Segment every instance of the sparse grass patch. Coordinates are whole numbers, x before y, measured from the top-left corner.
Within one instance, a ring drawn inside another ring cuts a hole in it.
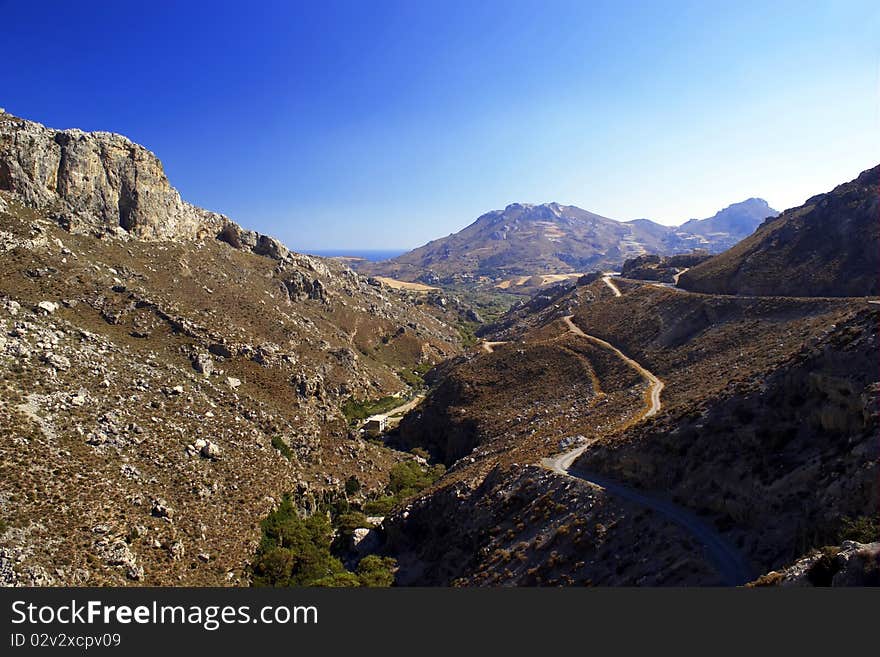
[[[376,400],[360,400],[350,399],[344,403],[342,409],[345,416],[349,423],[353,423],[359,420],[363,420],[372,415],[377,414],[385,413],[389,411],[402,403],[400,398],[392,396],[387,396]]]
[[[278,435],[272,435],[271,442],[272,447],[279,451],[282,455],[290,461],[294,461],[294,456],[292,451],[285,441]]]
[[[415,389],[421,389],[425,387],[424,375],[434,366],[430,363],[422,363],[413,368],[406,368],[398,372],[399,377],[408,385]]]

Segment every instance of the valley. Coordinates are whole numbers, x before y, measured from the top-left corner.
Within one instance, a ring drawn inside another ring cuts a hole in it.
[[[880,365],[876,358],[880,320],[875,271],[880,167],[780,214],[754,198],[672,229],[643,219],[623,223],[571,206],[518,204],[485,214],[465,230],[384,262],[295,254],[278,240],[181,200],[155,154],[117,134],[58,130],[0,112],[0,583],[18,586],[126,585],[205,586],[712,586],[870,580],[880,545],[877,535]]]

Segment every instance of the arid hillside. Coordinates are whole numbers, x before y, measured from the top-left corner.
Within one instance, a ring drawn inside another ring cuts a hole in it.
[[[386,485],[388,468],[402,456],[351,434],[342,405],[408,391],[414,368],[423,368],[460,353],[459,332],[438,318],[445,314],[415,294],[368,282],[340,264],[291,253],[278,242],[182,202],[151,153],[119,136],[53,130],[0,114],[0,421],[0,583],[8,585],[246,585],[249,563],[260,536],[259,522],[287,491],[305,501],[336,490],[353,475],[365,493]]]
[[[872,296],[880,292],[880,165],[864,172],[853,181],[840,185],[830,192],[813,196],[804,205],[786,211],[776,218],[767,221],[751,236],[727,251],[684,273],[680,280],[681,286],[692,291],[727,294],[806,296]]]
[[[657,283],[622,279],[596,280],[534,300],[510,314],[483,335],[487,347],[436,372],[440,379],[422,409],[400,427],[405,438],[423,444],[452,466],[433,495],[420,500],[390,522],[389,542],[417,582],[561,583],[659,583],[641,569],[648,562],[669,576],[662,583],[718,583],[718,574],[704,558],[699,540],[667,537],[655,549],[633,538],[632,502],[570,476],[541,471],[541,458],[583,446],[583,455],[572,467],[601,477],[700,519],[754,576],[789,563],[812,548],[836,541],[848,518],[871,517],[877,507],[878,421],[875,402],[880,380],[875,354],[880,310],[861,299],[736,297],[694,294]],[[589,519],[576,543],[571,531],[577,518],[590,518],[608,504],[622,504],[629,510],[596,536]],[[524,495],[549,505],[520,523],[508,521],[504,507]],[[641,532],[662,532],[670,517],[643,506]],[[669,548],[692,565],[670,575]],[[438,548],[441,535],[461,541],[451,553]],[[442,507],[446,530],[432,530],[428,518],[438,516]],[[558,487],[571,496],[584,495],[575,511]],[[613,551],[600,562],[590,559],[603,549]],[[657,412],[647,413],[656,393]],[[608,557],[621,566],[608,571]]]

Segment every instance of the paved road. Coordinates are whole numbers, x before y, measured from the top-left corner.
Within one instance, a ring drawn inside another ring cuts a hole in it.
[[[542,460],[541,465],[559,474],[580,479],[611,494],[652,510],[682,527],[702,546],[706,558],[719,573],[725,585],[733,586],[743,584],[755,578],[747,560],[734,544],[727,540],[711,525],[692,512],[675,504],[666,498],[641,491],[605,476],[573,468],[574,462],[592,445],[592,441],[575,449]],[[660,393],[665,385],[660,379],[608,342],[587,334],[575,324],[570,315],[563,318],[571,332],[594,342],[612,351],[641,374],[649,384],[650,393],[647,397],[645,407],[638,420],[657,414],[661,407]]]
[[[542,460],[542,465],[562,475],[578,478],[611,494],[643,507],[648,508],[680,526],[690,534],[702,547],[706,559],[716,569],[725,585],[730,586],[741,585],[753,580],[755,575],[744,556],[734,544],[726,539],[709,523],[700,518],[695,514],[663,497],[635,489],[605,476],[572,468],[572,464],[589,446],[589,444],[570,452]]]

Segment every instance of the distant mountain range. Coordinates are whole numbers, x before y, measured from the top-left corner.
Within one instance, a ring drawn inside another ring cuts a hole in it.
[[[880,250],[880,165],[864,172],[853,181],[839,185],[832,191],[812,197],[802,206],[787,210],[777,217],[764,222],[755,233],[733,247],[684,273],[680,280],[681,286],[692,291],[728,294],[799,296],[873,296],[880,293]]]
[[[420,280],[433,283],[455,277],[487,276],[493,279],[536,274],[561,274],[619,267],[627,259],[646,253],[668,255],[704,249],[711,253],[723,251],[753,232],[764,219],[778,215],[763,199],[752,198],[725,208],[711,218],[690,220],[678,227],[665,226],[648,219],[621,222],[573,206],[550,203],[537,205],[514,203],[504,209],[487,212],[461,231],[433,241],[410,252],[380,263],[356,263],[357,269],[363,273],[387,276],[407,281]]]

